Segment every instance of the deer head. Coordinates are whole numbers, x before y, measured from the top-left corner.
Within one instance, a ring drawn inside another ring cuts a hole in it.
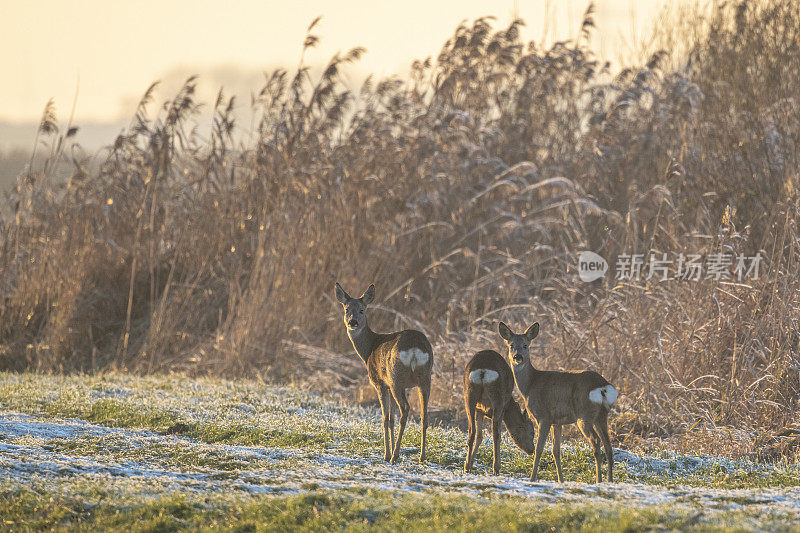
[[[344,322],[349,334],[359,334],[367,324],[366,309],[368,305],[374,301],[375,295],[375,286],[371,284],[361,297],[357,298],[353,298],[345,292],[338,282],[335,285],[335,290],[336,298],[343,307],[344,315]]]
[[[533,323],[523,334],[516,334],[504,323],[500,321],[499,328],[500,335],[504,340],[508,348],[508,358],[513,365],[516,366],[529,362],[530,358],[530,342],[539,334],[539,326],[538,322]]]

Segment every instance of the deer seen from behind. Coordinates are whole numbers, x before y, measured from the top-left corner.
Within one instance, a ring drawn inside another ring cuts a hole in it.
[[[599,374],[593,371],[575,372],[541,371],[533,367],[530,357],[530,343],[539,333],[539,322],[533,324],[522,334],[516,334],[502,321],[499,325],[499,333],[508,346],[508,356],[517,386],[528,412],[538,423],[537,437],[531,481],[537,481],[539,463],[547,436],[552,427],[553,451],[559,482],[563,482],[560,458],[560,440],[563,425],[575,423],[592,446],[596,469],[596,482],[602,482],[600,442],[604,445],[608,466],[607,480],[613,482],[613,454],[607,424],[608,413],[618,396],[617,390]]]
[[[419,387],[422,433],[420,455],[420,463],[425,461],[426,446],[427,412],[431,386],[431,370],[433,366],[433,352],[430,342],[422,332],[415,330],[406,330],[390,333],[377,333],[372,331],[367,320],[366,309],[375,299],[375,287],[371,284],[360,298],[353,298],[347,294],[337,281],[334,294],[343,307],[346,330],[357,354],[366,365],[369,379],[376,390],[381,407],[384,439],[384,460],[395,463],[399,460],[402,438],[410,410],[405,391],[409,388]],[[392,408],[395,403],[400,411],[400,422],[396,440],[394,434],[394,417]]]
[[[500,435],[501,423],[504,423],[512,439],[519,448],[529,455],[534,452],[534,425],[525,412],[519,406],[513,397],[515,383],[513,374],[509,366],[498,352],[491,350],[486,350],[477,353],[466,365],[464,375],[464,399],[468,422],[468,449],[464,467],[465,472],[471,472],[476,453],[481,443],[484,417],[489,418],[492,424],[493,448],[493,472],[496,476],[500,471]]]

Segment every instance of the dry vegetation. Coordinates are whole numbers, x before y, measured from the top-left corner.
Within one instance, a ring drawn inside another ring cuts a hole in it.
[[[16,181],[18,174],[25,169],[25,165],[29,162],[30,154],[24,150],[19,148],[13,149],[5,149],[0,147],[0,190],[6,191],[12,189]]]
[[[348,91],[339,74],[364,51],[359,48],[333,58],[319,77],[303,64],[294,72],[272,71],[252,101],[255,131],[237,136],[233,102],[221,94],[213,108],[213,131],[205,137],[194,130],[199,109],[192,78],[161,110],[150,109],[155,85],[148,90],[128,130],[105,151],[99,171],[89,169],[47,110],[40,132],[50,151],[47,164],[33,166],[2,205],[0,368],[56,372],[89,371],[111,368],[141,372],[181,371],[269,377],[359,396],[366,378],[348,343],[333,294],[334,279],[355,293],[374,281],[379,288],[371,319],[374,329],[422,328],[434,342],[437,360],[433,403],[459,409],[461,368],[476,349],[500,346],[495,327],[500,318],[519,327],[537,318],[543,326],[536,352],[543,368],[595,368],[621,389],[621,406],[614,423],[617,438],[659,436],[703,428],[781,429],[798,418],[800,386],[798,271],[800,200],[797,192],[800,155],[800,15],[793,0],[716,6],[680,59],[657,50],[645,64],[618,70],[592,55],[585,43],[594,22],[589,8],[579,38],[544,49],[520,41],[520,20],[503,29],[484,19],[458,27],[435,59],[415,62],[409,79],[368,80],[356,95]],[[596,250],[614,265],[618,253],[732,251],[765,256],[765,268],[760,280],[741,284],[709,281],[580,282],[576,274],[576,250]],[[52,177],[53,165],[71,159],[75,172],[66,183]],[[312,26],[304,47],[316,44]]]

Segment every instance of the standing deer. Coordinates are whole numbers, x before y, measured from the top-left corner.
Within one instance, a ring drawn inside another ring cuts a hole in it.
[[[369,326],[365,312],[366,307],[374,301],[375,287],[371,284],[359,299],[350,297],[337,282],[335,286],[336,299],[343,305],[346,330],[356,352],[366,365],[369,379],[377,391],[383,416],[384,450],[384,460],[397,463],[400,455],[401,443],[410,408],[405,392],[407,388],[419,387],[422,431],[420,462],[425,462],[427,419],[427,410],[430,393],[433,356],[431,344],[422,332],[415,330],[406,330],[390,333],[374,333]],[[394,437],[394,427],[393,400],[400,410],[400,423],[396,441]]]
[[[493,472],[496,476],[500,471],[500,423],[504,423],[512,439],[519,448],[529,455],[535,450],[533,437],[535,429],[532,422],[513,398],[514,378],[511,369],[499,353],[492,350],[486,350],[477,353],[466,365],[464,376],[464,398],[468,421],[468,451],[464,466],[464,472],[471,472],[476,453],[482,440],[482,429],[484,416],[492,420],[493,450]]]
[[[553,450],[559,482],[563,482],[560,458],[560,442],[562,425],[576,423],[581,432],[592,446],[596,468],[596,481],[602,482],[600,444],[601,437],[608,463],[608,482],[613,481],[613,454],[607,424],[607,416],[618,395],[617,390],[599,374],[593,371],[575,372],[540,371],[531,365],[529,344],[539,333],[539,322],[533,324],[521,335],[516,334],[502,321],[499,325],[499,333],[508,346],[508,357],[511,362],[516,385],[525,402],[528,413],[536,420],[538,426],[536,446],[531,481],[537,481],[539,463],[547,436],[552,426]]]

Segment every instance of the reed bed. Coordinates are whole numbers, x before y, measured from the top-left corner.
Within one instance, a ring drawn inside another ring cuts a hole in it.
[[[420,328],[434,341],[436,355],[433,403],[443,409],[461,410],[460,372],[475,350],[500,346],[495,324],[502,319],[519,328],[537,319],[543,327],[534,354],[543,369],[598,369],[623,393],[613,426],[619,441],[725,428],[758,433],[785,429],[798,419],[800,384],[798,270],[800,202],[797,194],[800,128],[800,16],[792,0],[718,4],[704,14],[702,29],[682,41],[688,52],[678,58],[654,48],[643,64],[614,68],[587,48],[594,10],[587,9],[578,38],[543,49],[520,38],[521,19],[499,28],[490,18],[461,24],[435,57],[415,61],[408,78],[368,79],[357,92],[346,87],[341,73],[365,52],[359,48],[334,56],[318,76],[303,62],[295,71],[270,71],[249,104],[255,127],[243,135],[235,101],[223,94],[206,110],[196,99],[194,77],[161,107],[153,105],[157,84],[148,88],[128,128],[90,163],[48,105],[39,130],[47,161],[31,165],[2,204],[0,223],[0,368],[57,372],[133,371],[258,376],[370,400],[365,376],[349,345],[333,295],[334,280],[356,293],[375,281],[379,292],[370,317],[373,329]],[[619,254],[646,253],[761,253],[765,260],[759,280],[615,281],[612,271]],[[613,268],[604,281],[585,283],[576,276],[577,252],[591,249],[606,258]],[[67,161],[73,169],[68,179],[59,179],[53,170]],[[199,134],[198,119],[211,113],[212,129]],[[303,49],[319,41],[312,23]]]

